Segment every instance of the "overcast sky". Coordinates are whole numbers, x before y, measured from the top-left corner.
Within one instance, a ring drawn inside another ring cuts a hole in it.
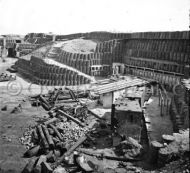
[[[127,32],[158,31],[189,30],[189,16],[190,0],[0,0],[0,34],[24,34],[32,32],[43,32],[45,33],[52,32],[56,34],[65,34],[81,32],[98,31]]]

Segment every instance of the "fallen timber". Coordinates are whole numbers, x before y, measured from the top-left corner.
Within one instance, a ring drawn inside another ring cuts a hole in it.
[[[105,158],[106,159],[119,161],[128,162],[133,162],[140,161],[140,159],[132,158],[125,158],[113,156],[109,156],[104,154],[105,153],[98,153],[91,151],[89,151],[83,148],[79,148],[81,149],[77,149],[77,151],[88,155],[97,157],[103,159]]]
[[[52,148],[54,147],[54,143],[50,134],[49,133],[49,132],[46,126],[42,125],[42,128],[45,135],[48,143],[51,149]]]
[[[56,165],[58,165],[65,160],[66,156],[67,157],[75,150],[88,138],[88,134],[87,134],[83,136],[68,150],[62,157],[61,155],[60,159],[56,162]],[[88,126],[89,130],[90,129],[95,125],[96,121],[92,121]]]
[[[37,128],[41,139],[44,147],[46,149],[50,148],[49,147],[48,143],[43,132],[42,127],[41,125],[38,125]]]
[[[63,139],[61,135],[55,126],[51,124],[48,125],[54,130],[54,131],[58,138],[62,141]]]
[[[58,110],[58,114],[59,113],[69,119],[73,121],[79,125],[83,127],[85,127],[85,125],[81,122],[75,118],[74,118],[63,111],[62,110]]]

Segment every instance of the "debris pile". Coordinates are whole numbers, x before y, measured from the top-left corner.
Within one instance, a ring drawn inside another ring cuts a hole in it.
[[[28,163],[23,171],[27,172],[33,164],[32,169],[33,171],[37,169],[40,173],[42,169],[43,171],[47,169],[53,171],[54,168],[58,169],[57,166],[61,164],[65,160],[66,160],[75,149],[86,140],[88,135],[89,126],[81,126],[81,122],[73,117],[71,118],[63,117],[67,114],[61,110],[60,112],[56,113],[56,116],[48,119],[42,123],[39,124],[32,128],[28,129],[20,139],[21,143],[25,145],[28,150],[24,154],[25,157],[36,157],[31,159],[30,159]]]
[[[122,169],[122,166],[118,167],[120,162],[134,162],[139,161],[139,157],[141,152],[142,147],[134,138],[127,138],[121,143],[122,138],[118,134],[114,134],[109,123],[104,120],[97,119],[88,109],[86,104],[80,103],[79,96],[84,97],[84,94],[75,95],[73,91],[67,88],[67,92],[60,89],[55,89],[54,91],[50,91],[46,96],[39,95],[32,98],[34,103],[35,102],[42,106],[48,113],[49,117],[39,123],[34,127],[28,129],[20,139],[21,143],[26,146],[27,150],[24,154],[25,157],[31,158],[22,172],[60,172],[58,171],[66,172],[70,172],[74,170],[80,172],[80,171],[89,172],[95,171],[100,172],[112,169],[114,170],[118,169]],[[57,104],[58,100],[62,100],[61,105]]]
[[[22,172],[29,172],[33,171],[42,172],[47,172],[47,170],[52,172],[54,168],[56,172],[59,170],[58,164],[61,166],[62,162],[66,161],[67,163],[69,157],[75,149],[85,141],[88,137],[88,133],[91,127],[92,128],[96,121],[91,121],[87,126],[87,115],[88,111],[86,105],[81,105],[73,91],[69,90],[70,96],[66,95],[63,95],[63,91],[60,89],[56,89],[50,92],[46,98],[41,95],[33,97],[33,103],[37,102],[41,105],[48,111],[49,117],[42,122],[37,124],[35,127],[29,128],[27,130],[20,139],[20,142],[28,149],[23,156],[31,158],[26,166]],[[72,104],[64,104],[63,102],[61,106],[57,106],[55,102],[59,98],[64,96],[65,101],[71,100],[70,101],[75,103]]]
[[[133,158],[137,157],[141,154],[142,146],[134,139],[130,137],[126,140],[121,142],[116,148],[117,153],[120,153],[120,155],[124,155],[125,158]]]
[[[64,107],[64,111],[67,111],[65,112],[71,114],[76,114],[77,117],[83,115],[84,117],[85,112],[81,106],[80,105],[78,98],[84,98],[88,97],[88,93],[87,93],[83,91],[78,91],[77,94],[68,88],[65,88],[65,90],[62,90],[62,88],[57,89],[56,87],[53,91],[49,91],[48,94],[44,95],[40,95],[32,96],[30,99],[32,106],[40,106],[40,105],[47,111],[51,111],[49,112],[53,117],[53,112],[57,109],[63,107]],[[75,107],[74,105],[75,103]]]
[[[28,149],[34,146],[34,143],[32,141],[32,132],[33,128],[32,127],[28,127],[23,134],[23,136],[19,138],[19,140],[22,145],[25,145],[26,149]]]
[[[47,120],[26,132],[25,135],[28,142],[24,143],[27,147],[31,147],[25,152],[24,156],[28,157],[32,157],[22,172],[32,171],[43,172],[47,171],[50,172],[57,172],[62,171],[66,173],[72,171],[81,172],[79,171],[90,172],[94,171],[101,172],[105,172],[109,170],[116,172],[121,169],[126,171],[127,169],[136,171],[138,169],[132,166],[126,168],[122,163],[133,162],[139,161],[139,156],[141,152],[142,147],[136,140],[132,138],[128,138],[124,141],[120,143],[121,139],[122,138],[118,138],[118,143],[115,148],[112,143],[112,133],[110,125],[105,123],[101,122],[95,126],[97,120],[91,121],[88,125],[83,127],[82,125],[75,122],[72,119],[66,118],[61,113],[62,111],[59,110],[56,116]],[[78,146],[83,145],[80,147]]]
[[[189,153],[189,129],[182,131],[181,129],[179,133],[174,133],[169,139],[167,135],[167,140],[165,140],[165,145],[159,150],[158,159],[159,164],[164,165],[172,161],[179,159],[181,155],[183,155],[185,153]],[[166,136],[163,136],[163,139],[166,139]]]
[[[112,130],[112,124],[104,119],[99,118],[90,111],[86,104],[82,103],[79,97],[88,97],[88,94],[80,92],[78,95],[70,89],[63,90],[60,88],[49,92],[45,95],[38,95],[31,98],[33,107],[35,105],[41,105],[48,113],[48,118],[47,118],[40,122],[34,127],[28,129],[20,139],[21,143],[26,146],[27,150],[23,155],[30,158],[28,163],[22,173],[29,172],[40,172],[38,173],[49,172],[57,173],[64,172],[64,173],[71,172],[119,172],[143,172],[143,169],[136,166],[141,163],[145,153],[144,154],[145,149],[143,143],[142,145],[135,139],[126,135],[122,135],[116,130]],[[189,152],[188,130],[186,131],[181,131],[180,134],[168,135],[163,135],[163,144],[156,141],[151,141],[151,147],[147,156],[150,163],[164,166],[163,163],[169,163],[174,160],[180,158],[180,153]]]
[[[16,76],[6,74],[2,73],[0,75],[0,82],[11,81],[16,80]]]

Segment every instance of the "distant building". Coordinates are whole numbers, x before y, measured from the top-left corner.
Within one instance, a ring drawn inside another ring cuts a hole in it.
[[[17,43],[21,43],[25,40],[24,39],[22,36],[16,35],[2,35],[1,34],[0,39],[1,52],[4,52],[0,54],[4,56],[15,57],[16,55],[16,45]]]

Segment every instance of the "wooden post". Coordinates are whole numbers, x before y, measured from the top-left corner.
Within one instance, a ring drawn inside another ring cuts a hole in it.
[[[164,105],[166,108],[167,104],[167,95],[165,95],[165,96],[164,100],[165,98]]]
[[[160,107],[161,105],[160,110],[160,115],[163,116],[163,111],[162,113],[163,105],[163,101],[162,103],[163,99],[164,98],[161,98],[161,102]]]
[[[155,86],[151,85],[151,91],[153,96],[155,96],[154,87]]]
[[[113,132],[114,130],[115,121],[114,123],[115,112],[115,104],[112,104],[111,117],[111,128]]]
[[[159,93],[159,85],[157,83],[156,88],[156,94],[158,97]]]
[[[167,110],[167,116],[169,114],[169,110],[170,102],[169,98],[167,98],[167,107],[166,112]]]
[[[149,158],[148,156],[149,163],[154,164],[156,164],[158,160],[158,155],[159,149],[163,147],[164,146],[160,143],[156,141],[152,141],[151,144],[151,146],[149,152]]]

